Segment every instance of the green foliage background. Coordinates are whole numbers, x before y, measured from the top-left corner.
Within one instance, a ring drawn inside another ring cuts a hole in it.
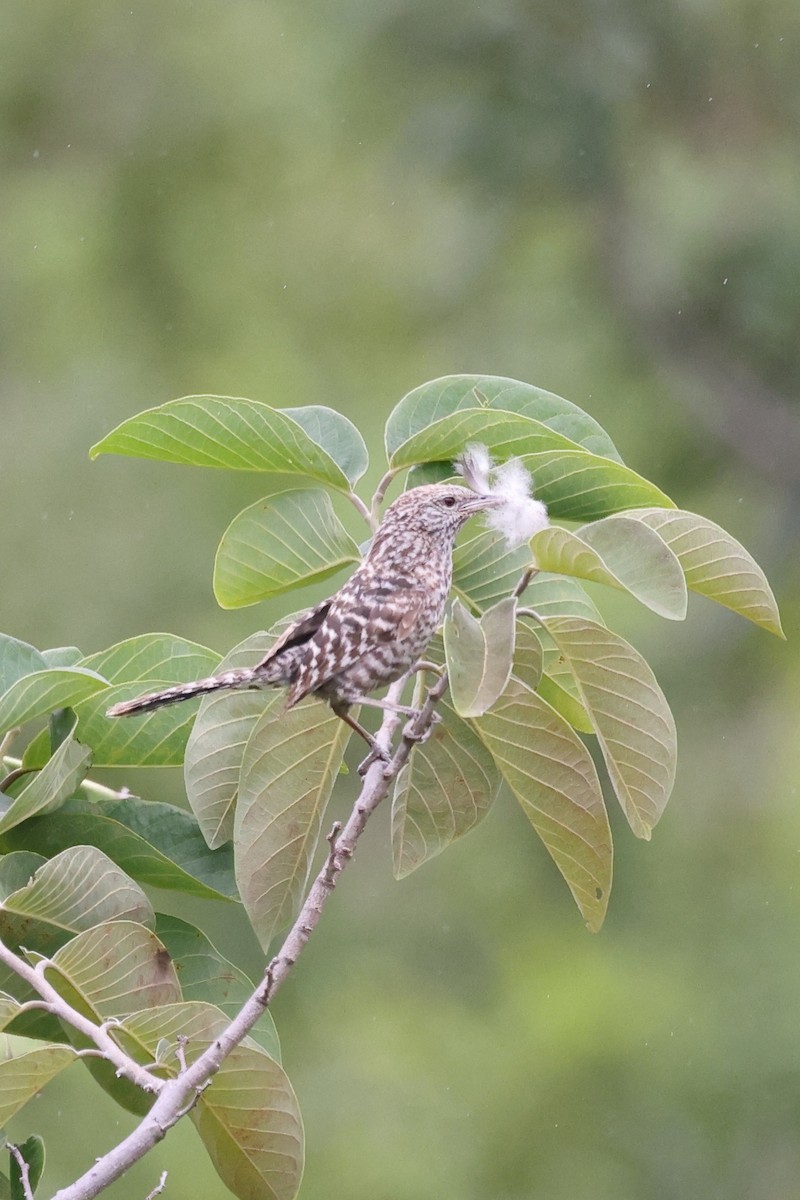
[[[309,1134],[304,1200],[338,1194],[354,1199],[663,1200],[691,1195],[785,1200],[800,1176],[800,969],[797,964],[799,815],[797,786],[798,416],[800,16],[793,0],[456,4],[343,0],[319,4],[154,0],[122,6],[43,0],[0,12],[1,253],[0,332],[3,629],[40,646],[77,643],[86,653],[159,626],[224,651],[283,612],[280,601],[224,613],[211,594],[213,555],[222,528],[265,491],[263,479],[116,459],[88,463],[87,448],[126,416],[192,391],[250,396],[275,405],[331,404],[355,421],[373,447],[392,404],[416,383],[455,371],[492,372],[527,380],[571,398],[603,422],[631,466],[741,539],[767,571],[783,609],[787,646],[695,596],[686,625],[669,625],[620,598],[615,624],[650,660],[675,712],[681,748],[676,792],[651,844],[635,843],[612,807],[617,856],[610,916],[599,938],[587,935],[552,865],[512,803],[498,807],[477,833],[401,884],[392,880],[386,812],[373,824],[297,974],[275,1003],[286,1065],[300,1098]],[[125,1129],[126,1118],[74,1068],[16,1119],[12,1136],[47,1130],[58,1113],[43,1186],[65,1184]],[[186,1126],[109,1193],[124,1200],[146,1194],[168,1164],[170,1197],[226,1196]],[[215,940],[252,972],[261,962],[252,937],[227,906],[159,897],[159,905],[210,925]],[[180,801],[179,773],[154,770],[123,780],[153,800]]]

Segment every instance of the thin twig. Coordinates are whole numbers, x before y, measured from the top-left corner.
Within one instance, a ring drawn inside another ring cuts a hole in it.
[[[297,917],[276,956],[269,963],[261,981],[229,1025],[205,1051],[178,1076],[163,1082],[154,1104],[133,1132],[94,1164],[81,1178],[55,1194],[52,1200],[91,1200],[141,1159],[196,1102],[200,1091],[205,1087],[234,1048],[250,1032],[285,981],[316,926],[341,874],[354,855],[355,847],[369,819],[389,791],[390,784],[406,762],[415,744],[424,736],[434,722],[435,706],[448,685],[445,673],[430,690],[418,715],[408,722],[400,743],[389,761],[376,760],[367,770],[350,816],[341,829],[332,830],[329,840],[330,850],[312,884]],[[388,750],[400,719],[398,712],[386,710],[375,739]],[[401,698],[405,678],[390,686],[387,699],[397,702]]]
[[[377,528],[379,517],[379,509],[390,484],[401,468],[390,468],[384,475],[377,486],[372,498],[371,505],[370,517],[373,528]]]
[[[524,592],[535,575],[539,572],[539,567],[532,565],[525,569],[512,594],[513,598],[519,598]]]
[[[25,1200],[34,1200],[34,1194],[30,1184],[30,1178],[29,1165],[19,1149],[19,1147],[13,1144],[9,1144],[8,1147],[10,1153],[17,1162],[20,1172],[21,1182]]]
[[[0,782],[0,792],[4,792],[18,779],[29,773],[37,771],[40,768],[34,767],[27,767],[19,766],[8,773]]]
[[[160,1177],[159,1182],[148,1194],[145,1200],[153,1200],[163,1192],[165,1187],[168,1176],[167,1170],[163,1170]]]
[[[86,778],[80,784],[80,788],[96,795],[100,798],[115,799],[123,799],[130,798],[132,794],[128,788],[124,787],[118,791]],[[22,763],[21,759],[7,755],[2,755],[2,762],[5,767],[20,768]],[[30,770],[37,770],[41,768],[26,768]]]
[[[370,509],[356,492],[351,491],[345,494],[360,514],[367,522],[374,533],[376,526]]]

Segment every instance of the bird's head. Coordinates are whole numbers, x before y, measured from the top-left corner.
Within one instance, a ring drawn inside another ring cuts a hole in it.
[[[381,526],[382,531],[392,528],[404,529],[452,541],[465,522],[474,514],[496,507],[499,502],[494,496],[480,495],[469,489],[455,484],[433,484],[420,486],[409,490],[396,499],[387,510]]]

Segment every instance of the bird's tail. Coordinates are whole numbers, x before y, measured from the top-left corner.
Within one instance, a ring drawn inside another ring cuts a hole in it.
[[[266,682],[253,668],[243,668],[228,671],[222,674],[175,686],[161,691],[148,694],[132,700],[119,703],[107,710],[106,716],[115,717],[135,715],[151,711],[158,708],[217,691],[243,689],[258,685],[257,681]]]

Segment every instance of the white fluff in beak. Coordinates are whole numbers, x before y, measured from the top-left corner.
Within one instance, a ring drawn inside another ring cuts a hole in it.
[[[502,534],[509,547],[521,545],[549,524],[545,503],[532,498],[532,480],[529,473],[517,458],[495,467],[486,447],[482,445],[469,445],[456,461],[455,468],[469,486],[480,495],[491,495],[501,502],[486,512],[486,525]]]

